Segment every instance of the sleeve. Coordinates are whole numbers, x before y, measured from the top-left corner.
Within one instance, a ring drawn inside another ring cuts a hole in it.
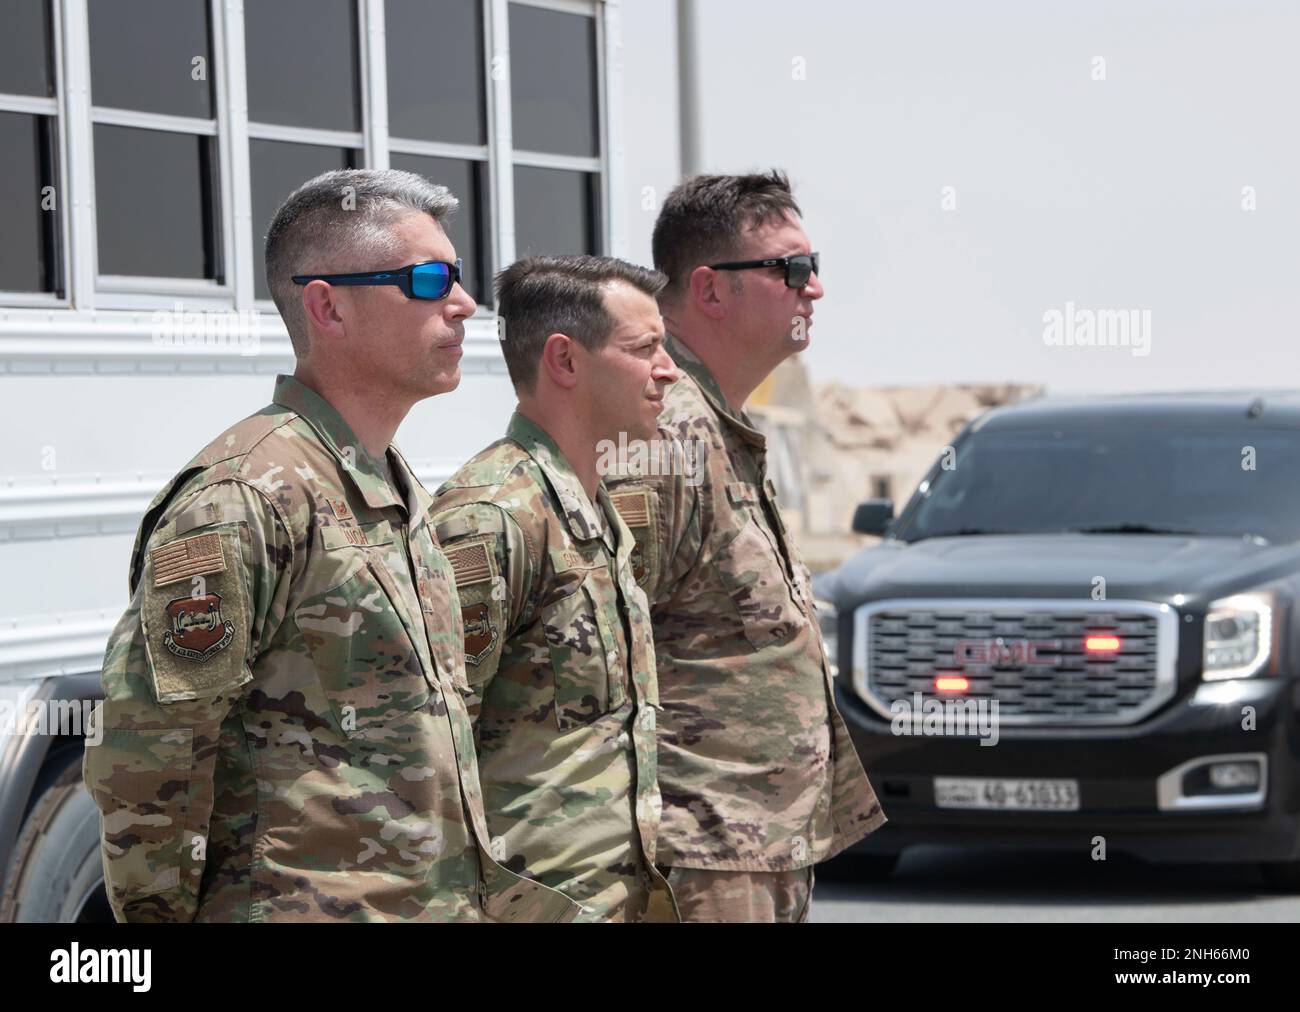
[[[222,727],[251,686],[253,660],[272,638],[287,609],[293,542],[272,506],[247,484],[231,481],[205,487],[169,509],[144,546],[142,572],[128,609],[110,636],[103,669],[102,740],[86,748],[83,778],[102,815],[102,854],[108,897],[118,921],[191,921],[196,915],[214,802],[214,773]]]
[[[435,532],[442,550],[453,569],[463,622],[466,675],[473,696],[466,704],[476,725],[484,690],[498,670],[505,641],[523,622],[535,573],[525,537],[516,520],[500,507],[487,503],[472,503],[452,507],[434,514]]]

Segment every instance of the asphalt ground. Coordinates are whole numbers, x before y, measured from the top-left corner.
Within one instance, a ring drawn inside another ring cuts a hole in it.
[[[851,855],[818,866],[811,919],[815,923],[884,922],[1300,922],[1300,895],[1286,895],[1268,886],[1254,865],[1152,865],[1122,854],[1111,854],[1104,863],[1075,855],[945,847],[918,847],[906,851],[890,878],[877,882],[861,876]]]

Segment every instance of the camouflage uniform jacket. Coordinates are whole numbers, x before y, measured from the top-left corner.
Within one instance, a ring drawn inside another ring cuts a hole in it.
[[[611,484],[611,496],[637,539],[637,570],[650,598],[662,708],[659,726],[659,775],[664,807],[658,859],[666,865],[740,871],[782,871],[802,868],[834,855],[886,821],[834,702],[833,682],[813,604],[809,575],[777,509],[774,488],[766,473],[766,440],[745,413],[729,407],[715,378],[691,351],[670,334],[666,345],[684,376],[667,390],[660,439],[676,439],[695,451],[696,473],[660,466]]]
[[[476,731],[486,811],[495,855],[511,869],[535,878],[581,901],[594,919],[673,919],[671,893],[653,864],[660,808],[655,769],[656,684],[647,604],[629,566],[633,540],[601,485],[595,507],[554,441],[534,422],[515,413],[504,438],[484,449],[438,490],[434,498],[435,530],[453,567],[464,619],[466,668],[477,706]]]
[[[490,857],[470,724],[454,582],[426,519],[430,498],[394,448],[387,456],[406,496],[399,496],[340,416],[321,397],[293,378],[279,377],[273,404],[235,425],[194,458],[152,502],[137,537],[130,576],[131,605],[110,637],[102,674],[106,694],[103,743],[86,751],[85,781],[103,816],[103,860],[108,893],[117,918],[130,921],[420,920],[571,919],[580,911],[563,895],[501,869]]]

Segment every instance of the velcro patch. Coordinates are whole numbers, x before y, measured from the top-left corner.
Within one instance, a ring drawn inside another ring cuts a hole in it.
[[[444,552],[454,571],[457,587],[462,588],[491,579],[495,573],[487,542],[479,541],[450,548],[444,548]]]
[[[648,526],[650,522],[649,495],[647,491],[643,489],[615,493],[611,495],[611,501],[625,522],[630,527],[641,527]]]
[[[657,578],[657,566],[659,555],[658,537],[659,533],[655,528],[655,512],[657,508],[657,498],[652,505],[651,494],[647,489],[631,489],[611,494],[611,501],[633,536],[634,542],[630,551],[630,562],[635,580],[643,589],[650,590],[652,577]]]
[[[321,545],[327,552],[351,546],[360,547],[376,547],[393,543],[394,535],[390,524],[385,520],[361,527],[354,524],[331,524],[317,529]]]
[[[340,521],[350,521],[356,518],[344,498],[328,498],[327,502],[335,516]]]
[[[494,511],[478,514],[460,515],[436,524],[434,529],[436,542],[440,545],[452,540],[472,535],[505,532],[504,520],[498,511]]]
[[[222,611],[222,595],[214,593],[200,596],[177,598],[168,603],[165,610],[171,625],[163,634],[163,642],[168,650],[180,657],[202,663],[228,646],[233,640],[235,633],[234,623],[224,618]]]
[[[161,704],[207,698],[232,691],[252,679],[247,663],[251,624],[247,573],[242,563],[240,525],[235,523],[152,550],[149,557],[156,566],[159,553],[189,543],[185,558],[193,550],[199,562],[168,563],[174,572],[206,573],[201,586],[188,596],[174,582],[164,587],[155,579],[144,584],[140,612],[155,699]],[[214,561],[222,564],[215,570],[197,568],[199,564],[212,565]]]
[[[591,559],[575,549],[554,547],[550,549],[551,563],[557,573],[580,569],[591,569],[600,567],[603,563],[599,557]]]
[[[183,535],[199,527],[210,526],[221,522],[223,515],[222,503],[209,502],[197,507],[186,510],[177,517],[174,523],[174,531],[177,536]]]
[[[466,663],[476,666],[489,656],[499,641],[499,631],[495,623],[493,611],[485,601],[462,607],[462,615],[464,627],[464,649]]]
[[[728,498],[733,506],[751,505],[759,502],[759,495],[757,489],[752,483],[738,481],[727,483],[726,489]]]
[[[220,536],[214,532],[181,539],[152,550],[150,554],[153,566],[154,586],[159,587],[195,576],[223,572],[226,568],[226,562],[223,556]]]

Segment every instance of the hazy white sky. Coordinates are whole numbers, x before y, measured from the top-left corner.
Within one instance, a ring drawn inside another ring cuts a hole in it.
[[[792,172],[813,244],[823,252],[826,291],[805,359],[816,379],[871,384],[1014,380],[1073,390],[1300,385],[1300,2],[1287,2],[861,2],[846,0],[702,0],[704,168],[724,172],[779,164]],[[1046,347],[1043,314],[1069,302],[1079,309],[1150,310],[1152,347],[1144,358],[1123,347]],[[1254,187],[1255,211],[1243,210],[1243,187]],[[952,187],[956,208],[943,210],[944,187]]]

